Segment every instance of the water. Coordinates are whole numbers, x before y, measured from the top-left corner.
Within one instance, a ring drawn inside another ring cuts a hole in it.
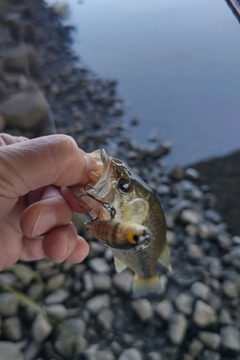
[[[240,86],[240,25],[224,0],[174,0],[87,0],[81,5],[75,0],[68,0],[70,11],[70,23],[76,26],[78,30],[75,34],[74,50],[80,56],[83,63],[103,78],[113,78],[119,81],[119,93],[124,99],[127,106],[126,121],[136,116],[140,121],[140,125],[131,130],[131,137],[141,143],[145,143],[148,135],[154,133],[164,140],[169,140],[173,145],[173,149],[166,162],[171,165],[178,163],[184,165],[214,156],[218,156],[240,148],[240,100],[239,96]]]

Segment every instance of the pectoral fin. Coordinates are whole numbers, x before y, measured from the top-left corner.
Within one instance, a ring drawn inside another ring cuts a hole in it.
[[[148,202],[144,199],[140,198],[136,198],[126,205],[126,206],[123,217],[123,222],[130,222],[128,221],[134,222],[140,224],[144,223],[143,222],[146,218],[148,214],[149,210],[149,206]]]
[[[127,265],[118,259],[119,258],[114,257],[114,261],[116,272],[119,273],[123,271],[123,270],[127,268]]]
[[[170,258],[170,253],[169,248],[167,243],[166,243],[160,256],[158,260],[159,262],[171,272],[172,272],[172,270]]]

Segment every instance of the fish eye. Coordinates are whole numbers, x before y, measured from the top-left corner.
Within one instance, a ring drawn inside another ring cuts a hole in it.
[[[118,182],[118,188],[121,192],[126,193],[128,193],[129,192],[131,188],[131,184],[129,180],[127,179],[122,178],[122,180],[121,178]]]

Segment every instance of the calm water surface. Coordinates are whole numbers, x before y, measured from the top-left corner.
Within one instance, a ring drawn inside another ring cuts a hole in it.
[[[214,156],[225,154],[240,147],[240,25],[224,0],[183,0],[179,1],[159,0],[87,0],[81,5],[75,0],[68,0],[70,11],[70,23],[76,26],[78,30],[75,34],[74,48],[84,64],[104,78],[113,78],[119,81],[119,95],[124,98],[127,108],[126,122],[133,117],[139,118],[141,124],[131,130],[132,138],[141,143],[145,143],[148,136],[154,132],[161,138],[172,142],[174,148],[166,161],[170,166],[177,163],[186,164]]]

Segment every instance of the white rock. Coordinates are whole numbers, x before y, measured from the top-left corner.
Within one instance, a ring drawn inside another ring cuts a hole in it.
[[[113,278],[113,283],[116,288],[122,292],[126,294],[129,294],[132,290],[133,273],[128,270],[126,270],[122,272],[114,275]]]
[[[92,258],[94,259],[90,259],[88,263],[89,266],[94,272],[99,273],[106,273],[110,271],[110,267],[109,265],[104,258]]]
[[[206,301],[210,295],[210,288],[206,285],[203,283],[199,282],[195,282],[192,286],[191,288],[191,292],[197,297],[201,299]]]
[[[180,217],[182,222],[189,224],[191,224],[195,225],[199,223],[202,219],[202,215],[201,213],[191,209],[187,209],[183,210]]]
[[[46,297],[45,297],[44,301],[46,305],[49,305],[61,303],[65,301],[69,296],[69,293],[67,289],[63,288],[59,288],[51,293]]]
[[[186,293],[181,293],[176,297],[175,302],[177,309],[182,312],[186,315],[190,315],[192,313],[193,307],[193,297],[190,295]]]

